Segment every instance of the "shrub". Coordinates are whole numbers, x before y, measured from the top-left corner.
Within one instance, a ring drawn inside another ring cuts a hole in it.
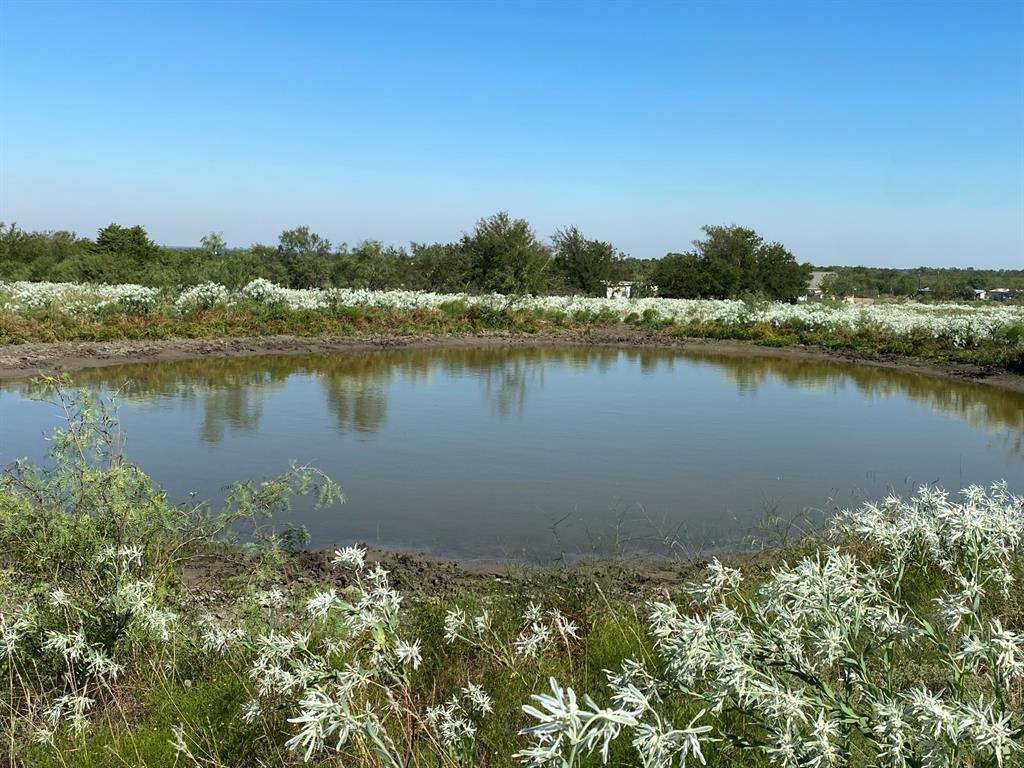
[[[214,283],[203,283],[189,288],[181,292],[175,302],[175,307],[182,312],[199,309],[206,309],[227,303],[229,299],[229,292],[225,286]]]
[[[644,766],[685,765],[690,757],[703,763],[702,744],[720,742],[742,762],[765,755],[771,764],[788,766],[875,765],[896,766],[1011,765],[1021,756],[1024,736],[1024,634],[1008,626],[1007,604],[1024,540],[1024,501],[999,484],[989,489],[969,487],[955,503],[939,490],[924,489],[908,502],[894,497],[840,515],[832,534],[868,548],[866,557],[832,548],[778,569],[756,590],[745,589],[741,572],[713,560],[705,581],[688,586],[692,608],[686,612],[669,600],[651,604],[650,630],[660,650],[662,668],[652,671],[636,660],[607,675],[612,705],[603,709],[587,697],[581,707],[574,692],[551,680],[551,693],[534,696],[537,705],[523,708],[537,722],[525,729],[533,743],[518,754],[530,765],[571,768],[596,749],[606,756],[609,743],[628,732]],[[685,725],[676,726],[664,713],[668,701],[681,698],[701,708]],[[925,599],[913,599],[912,584],[924,581]]]

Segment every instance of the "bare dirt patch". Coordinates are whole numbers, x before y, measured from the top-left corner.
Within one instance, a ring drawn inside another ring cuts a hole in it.
[[[704,558],[682,559],[633,558],[591,559],[548,565],[511,560],[483,560],[442,558],[416,551],[396,550],[365,546],[367,562],[378,563],[388,571],[391,584],[405,594],[444,597],[463,591],[502,590],[531,592],[576,583],[597,584],[610,599],[644,599],[674,591],[686,582],[697,579],[709,562]],[[333,549],[297,551],[288,556],[282,570],[280,587],[292,590],[328,585],[343,588],[350,585],[351,574],[348,570],[332,566]],[[233,576],[247,576],[251,563],[242,551],[228,551],[192,562],[185,570],[185,582],[200,592],[215,590]],[[768,549],[717,555],[723,562],[734,567],[742,567],[746,573],[766,573],[778,563],[778,552]]]

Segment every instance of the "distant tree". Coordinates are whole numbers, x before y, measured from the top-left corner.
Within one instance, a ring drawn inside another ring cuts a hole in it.
[[[912,274],[900,273],[894,271],[890,271],[891,277],[885,281],[889,284],[884,288],[877,288],[875,293],[887,293],[896,296],[913,296],[919,288],[926,287],[926,281],[924,284],[920,277]]]
[[[221,232],[210,232],[201,239],[201,245],[202,249],[206,255],[212,258],[218,258],[223,256],[226,251],[226,243]]]
[[[791,252],[779,243],[774,242],[761,245],[756,252],[758,285],[757,290],[773,299],[784,301],[790,301],[806,292],[810,280],[811,265],[798,263]]]
[[[380,241],[368,240],[361,243],[351,250],[340,250],[332,275],[334,284],[373,290],[383,290],[404,285],[408,281],[409,258],[404,249],[386,246]]]
[[[842,279],[838,274],[834,274],[824,278],[822,282],[821,289],[825,295],[836,297],[842,297],[854,294],[848,293],[846,285]]]
[[[288,282],[292,287],[301,288],[323,287],[330,283],[332,268],[331,260],[332,250],[330,241],[311,231],[309,227],[304,225],[281,233],[276,253],[278,258],[282,263],[288,276]]]
[[[604,295],[604,282],[615,279],[620,255],[611,243],[585,238],[576,226],[556,231],[552,239],[555,263],[562,273],[569,288],[591,295]]]
[[[60,259],[55,248],[55,233],[30,233],[23,230],[13,223],[9,225],[0,224],[0,280],[32,280],[36,272],[43,272],[44,279]]]
[[[666,297],[691,299],[700,297],[702,280],[700,260],[695,253],[669,253],[655,264],[651,277],[651,282],[658,287],[659,294]]]
[[[707,238],[694,242],[695,250],[701,263],[701,274],[702,280],[701,295],[710,298],[727,298],[755,292],[758,286],[757,253],[763,242],[754,230],[736,226],[717,226],[709,225],[702,228]]]
[[[989,270],[969,268],[936,268],[922,267],[907,269],[833,265],[826,268],[837,275],[832,282],[834,295],[851,295],[871,297],[885,295],[904,297],[915,295],[919,288],[929,287],[929,295],[935,299],[960,298],[973,298],[973,289],[988,289],[997,287],[1024,288],[1024,270]]]
[[[473,281],[481,288],[507,294],[541,294],[546,291],[550,280],[551,253],[538,239],[528,223],[522,219],[511,219],[505,211],[478,222],[473,232],[463,236],[461,246],[469,257]]]
[[[138,265],[143,265],[159,257],[160,248],[151,240],[143,227],[139,225],[126,227],[113,223],[99,230],[95,243],[95,250],[99,253],[109,254],[133,260]]]
[[[658,292],[653,289],[658,286],[654,276],[657,267],[662,260],[653,258],[641,259],[624,255],[617,261],[613,279],[630,281],[634,283],[634,287],[640,296],[653,296]]]
[[[330,241],[311,231],[307,224],[290,230],[283,231],[279,236],[279,243],[277,251],[285,263],[295,259],[310,256],[329,256],[331,252],[331,245]]]
[[[515,293],[570,289],[599,294],[600,280],[629,280],[642,292],[657,284],[660,295],[682,297],[735,297],[758,293],[786,301],[803,292],[807,265],[798,265],[784,245],[766,242],[752,230],[733,226],[705,227],[705,238],[696,242],[690,253],[671,253],[661,259],[640,259],[618,255],[610,244],[587,239],[575,228],[557,231],[553,238],[553,252],[539,242],[527,223],[499,213],[478,223],[474,230],[454,243],[413,243],[409,252],[370,240],[351,250],[344,246],[334,249],[329,241],[303,226],[284,232],[275,245],[255,244],[245,249],[227,249],[219,232],[204,237],[202,247],[178,248],[156,246],[141,226],[124,227],[114,223],[100,230],[95,241],[64,231],[26,231],[13,224],[0,224],[0,280],[37,280],[139,283],[156,286],[182,286],[210,280],[238,288],[256,276],[294,287],[353,285],[380,288],[407,287],[439,291],[492,290]],[[819,268],[836,274],[824,287],[827,293],[840,296],[912,296],[925,286],[933,299],[973,298],[973,289],[1024,289],[1024,269],[919,268],[903,269],[823,265]]]
[[[472,277],[472,254],[458,243],[437,243],[427,244],[413,242],[411,246],[411,287],[438,292],[460,292],[469,289]]]
[[[286,270],[277,257],[275,247],[257,244],[247,249],[236,249],[226,252],[224,256],[214,259],[208,259],[202,271],[202,276],[199,282],[208,281],[220,283],[232,289],[239,289],[255,278],[263,278],[282,285],[289,285],[289,278]]]
[[[806,290],[811,265],[797,263],[792,253],[779,243],[766,243],[754,230],[736,226],[708,226],[703,228],[707,238],[694,242],[694,250],[688,253],[667,255],[655,269],[652,279],[662,295],[679,298],[733,298],[753,294],[761,294],[777,300],[793,300]]]

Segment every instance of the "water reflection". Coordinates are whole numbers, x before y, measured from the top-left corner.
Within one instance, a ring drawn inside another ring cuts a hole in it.
[[[748,537],[770,512],[790,522],[808,510],[828,510],[893,491],[910,494],[920,482],[940,482],[950,489],[1006,478],[1018,493],[1024,476],[1024,395],[958,381],[836,362],[630,348],[480,347],[195,360],[104,368],[77,373],[74,383],[108,394],[117,390],[130,454],[176,500],[194,492],[214,500],[232,480],[275,476],[292,460],[314,463],[342,484],[350,501],[337,511],[296,505],[294,519],[310,527],[314,547],[359,541],[386,546],[409,546],[462,556],[552,556],[619,550],[663,554],[666,540],[690,553],[730,546]],[[8,383],[0,396],[0,464],[20,456],[40,456],[46,445],[37,438],[57,425],[55,409],[22,400],[28,385]]]
[[[606,374],[620,361],[635,365],[644,376],[673,371],[679,362],[713,368],[742,395],[754,395],[768,383],[779,382],[808,391],[856,389],[865,399],[878,400],[901,396],[940,413],[960,419],[973,428],[1006,433],[1006,448],[1017,455],[1024,447],[1024,398],[1018,393],[931,376],[836,362],[731,354],[642,349],[536,347],[532,348],[477,347],[388,351],[356,351],[331,354],[204,359],[107,367],[79,372],[73,376],[74,384],[107,391],[118,390],[118,399],[135,404],[167,398],[201,410],[200,439],[214,444],[223,440],[226,431],[253,432],[259,428],[267,398],[280,391],[291,377],[306,378],[317,383],[338,431],[374,435],[388,420],[388,389],[396,380],[406,384],[469,375],[476,379],[493,416],[505,419],[524,413],[532,393],[545,387],[545,368],[555,366],[583,375],[594,372]],[[6,384],[24,390],[26,384]]]
[[[688,357],[716,367],[734,384],[739,392],[754,394],[769,381],[775,380],[809,391],[821,391],[854,387],[869,401],[901,396],[934,411],[959,418],[973,428],[994,431],[1010,430],[1008,448],[1019,455],[1024,444],[1024,395],[1006,390],[958,380],[869,366],[835,362],[763,357],[726,356],[713,354],[693,354]]]

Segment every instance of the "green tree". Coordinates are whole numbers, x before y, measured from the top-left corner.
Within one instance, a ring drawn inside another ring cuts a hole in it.
[[[91,253],[92,242],[67,231],[43,232],[27,232],[15,224],[5,225],[0,221],[0,280],[52,280],[60,264],[66,260],[72,260]]]
[[[130,259],[139,267],[159,258],[160,248],[151,240],[143,227],[139,225],[126,227],[113,223],[99,230],[95,244],[95,250],[99,253],[109,254]]]
[[[478,222],[473,232],[462,236],[461,245],[470,260],[472,280],[481,288],[507,294],[543,294],[549,285],[551,257],[550,251],[539,241],[529,224],[524,219],[511,219],[506,212],[500,212]]]
[[[227,248],[222,232],[210,232],[201,239],[201,247],[205,255],[211,258],[218,258],[223,256],[226,252]]]
[[[773,299],[784,301],[791,301],[806,292],[810,277],[811,265],[798,263],[792,253],[779,243],[761,244],[756,254],[757,264],[758,291]]]
[[[655,269],[652,279],[662,295],[679,298],[734,298],[752,294],[761,294],[777,300],[793,300],[806,290],[811,265],[797,263],[792,253],[778,242],[767,243],[754,230],[736,226],[709,226],[702,227],[707,238],[694,242],[694,250],[688,253],[667,255]]]
[[[666,297],[691,299],[701,297],[701,265],[698,256],[693,253],[670,253],[656,262],[651,277],[651,282],[658,287],[659,294]]]
[[[694,242],[695,250],[701,265],[701,296],[708,298],[727,298],[755,292],[758,288],[757,265],[757,252],[763,242],[754,230],[741,227],[708,225],[702,228],[707,238]]]
[[[399,287],[407,282],[408,265],[409,259],[407,253],[402,249],[384,245],[381,241],[368,240],[361,243],[350,251],[346,250],[340,252],[332,275],[335,284],[374,290],[382,290]]]
[[[413,242],[411,246],[411,287],[438,292],[462,292],[470,287],[472,276],[472,254],[458,243],[434,243],[430,244]]]
[[[332,249],[330,241],[311,231],[308,226],[303,225],[281,233],[276,253],[287,273],[289,285],[298,288],[326,287],[330,282],[332,267],[331,261]]]
[[[604,295],[604,282],[615,279],[620,256],[611,243],[586,238],[575,225],[556,232],[552,238],[556,265],[562,273],[569,288],[591,295]]]

